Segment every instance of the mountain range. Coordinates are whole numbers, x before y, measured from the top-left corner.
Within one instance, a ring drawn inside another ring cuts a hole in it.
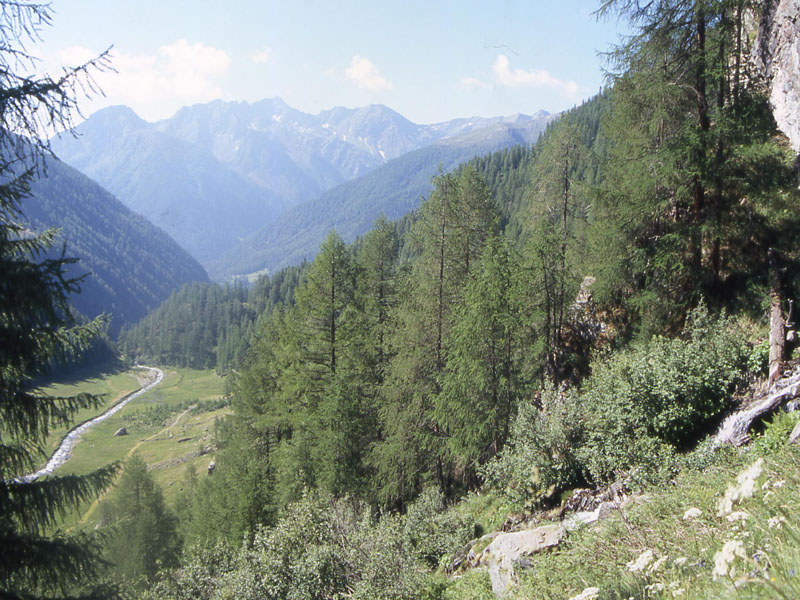
[[[533,142],[554,116],[542,111],[533,116],[460,119],[429,125],[417,125],[385,106],[375,105],[354,109],[339,107],[313,115],[298,111],[276,98],[253,103],[216,101],[184,108],[168,119],[148,124],[127,107],[109,107],[94,114],[76,129],[77,136],[52,139],[54,153],[99,183],[131,208],[162,228],[219,280],[261,269],[272,269],[311,256],[333,226],[347,238],[363,233],[381,212],[392,218],[413,209],[430,187],[430,178],[440,166],[446,170],[469,158],[515,144]]]
[[[264,227],[208,265],[207,269],[212,279],[218,280],[265,271],[269,272],[313,258],[325,237],[333,228],[348,243],[367,232],[381,215],[394,220],[417,208],[421,199],[432,191],[432,178],[440,171],[446,172],[473,158],[513,146],[531,144],[539,137],[553,117],[544,116],[539,118],[520,118],[514,121],[502,121],[450,138],[446,138],[398,157],[360,177],[335,187],[309,202],[290,208]]]

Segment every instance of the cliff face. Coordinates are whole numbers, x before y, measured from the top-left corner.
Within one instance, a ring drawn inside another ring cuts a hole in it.
[[[779,127],[788,138],[794,151],[800,153],[800,0],[765,0],[758,35],[755,46],[755,61],[758,69],[764,77],[768,85],[773,113]]]

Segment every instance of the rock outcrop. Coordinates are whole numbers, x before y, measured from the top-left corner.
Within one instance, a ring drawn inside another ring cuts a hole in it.
[[[788,137],[795,152],[800,153],[800,0],[765,0],[755,47],[754,63],[767,83],[774,117],[781,131]]]
[[[560,524],[553,524],[538,527],[533,529],[501,534],[495,537],[489,545],[483,552],[481,562],[487,565],[492,585],[493,592],[498,596],[505,596],[515,582],[515,566],[522,561],[524,557],[558,545],[565,535],[566,531]]]

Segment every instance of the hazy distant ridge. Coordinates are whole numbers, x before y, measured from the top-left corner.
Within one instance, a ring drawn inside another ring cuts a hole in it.
[[[534,140],[552,116],[542,111],[533,116],[458,119],[430,125],[417,125],[382,104],[353,109],[338,107],[313,115],[291,108],[278,97],[253,103],[216,101],[182,108],[172,118],[149,124],[127,107],[117,106],[98,111],[77,128],[78,138],[64,137],[52,141],[55,154],[105,187],[129,207],[163,229],[218,278],[245,272],[253,265],[273,267],[311,256],[329,229],[335,225],[345,236],[362,234],[381,211],[395,217],[415,207],[420,194],[428,193],[430,177],[440,165],[446,169],[479,154]],[[373,173],[377,176],[356,185],[351,207],[336,187]],[[274,249],[264,254],[264,244],[252,245],[258,236]],[[299,238],[287,239],[287,232],[300,229]],[[397,165],[392,162],[409,155],[408,162]]]
[[[222,280],[232,276],[247,274],[265,269],[271,271],[312,258],[331,229],[336,229],[347,243],[367,232],[382,213],[389,219],[396,219],[417,208],[421,197],[430,194],[432,177],[441,169],[447,171],[472,158],[516,145],[533,143],[556,116],[543,114],[538,118],[522,117],[513,121],[496,121],[489,126],[446,138],[430,145],[403,155],[359,178],[339,185],[313,200],[290,209],[207,267],[212,279]]]

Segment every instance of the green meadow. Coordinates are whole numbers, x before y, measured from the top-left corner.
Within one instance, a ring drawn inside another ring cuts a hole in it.
[[[224,400],[224,380],[212,370],[198,370],[179,368],[164,368],[165,377],[159,385],[140,397],[133,400],[120,411],[86,432],[75,446],[71,457],[55,474],[86,474],[101,466],[117,461],[124,461],[136,452],[144,459],[163,491],[168,504],[173,504],[178,496],[187,470],[192,465],[200,476],[206,476],[209,463],[213,460],[215,447],[214,434],[215,421],[230,411]],[[136,368],[108,373],[78,381],[50,385],[43,390],[48,394],[68,395],[84,392],[104,395],[101,407],[81,411],[75,423],[80,423],[101,413],[127,394],[139,388],[142,372]],[[66,528],[94,526],[99,518],[97,508],[102,501],[113,497],[113,487],[103,497],[66,516],[62,523]],[[53,433],[48,443],[49,454],[55,451],[67,428]],[[128,435],[114,436],[120,428],[125,428]]]

